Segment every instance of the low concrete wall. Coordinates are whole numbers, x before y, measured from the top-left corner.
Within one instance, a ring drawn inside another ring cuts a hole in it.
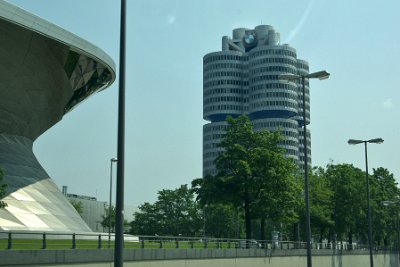
[[[285,250],[237,249],[128,249],[124,251],[124,257],[125,261],[124,266],[129,267],[136,267],[140,266],[151,267],[242,267],[262,267],[266,266],[271,267],[302,267],[306,266],[306,250]],[[108,267],[112,266],[113,256],[113,250],[108,249],[90,250],[80,250],[13,250],[9,251],[5,250],[0,251],[0,266],[53,266],[64,267],[62,266],[89,267],[95,266],[104,267]],[[369,256],[368,251],[356,251],[312,250],[313,265],[320,267],[362,267],[369,266]],[[399,267],[399,258],[397,253],[383,252],[376,252],[374,259],[375,266],[384,267]]]

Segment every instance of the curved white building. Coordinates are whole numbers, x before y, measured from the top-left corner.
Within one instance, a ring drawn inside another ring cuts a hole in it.
[[[283,73],[300,74],[308,73],[308,63],[297,58],[296,50],[288,45],[280,45],[279,41],[280,35],[270,25],[260,25],[253,29],[239,28],[233,30],[232,39],[226,36],[222,37],[222,51],[210,53],[204,56],[203,61],[203,118],[211,122],[203,126],[203,176],[215,173],[214,161],[221,149],[218,146],[224,133],[226,125],[225,119],[229,115],[234,117],[245,113],[251,118],[255,131],[266,129],[273,131],[280,130],[286,138],[280,145],[286,149],[287,156],[293,158],[302,166],[304,155],[302,140],[302,127],[304,123],[302,117],[302,90],[300,82],[298,83],[279,80],[278,75]],[[309,124],[309,94],[308,81],[306,81],[306,123]],[[312,154],[308,153],[309,161]]]
[[[59,27],[4,1],[0,1],[0,166],[5,172],[4,182],[8,184],[7,196],[1,200],[9,205],[4,209],[0,209],[0,230],[7,230],[82,232],[91,231],[68,201],[63,195],[36,159],[32,151],[33,142],[45,131],[61,120],[63,116],[88,97],[112,84],[115,79],[115,65],[111,58],[100,49],[75,35]]]

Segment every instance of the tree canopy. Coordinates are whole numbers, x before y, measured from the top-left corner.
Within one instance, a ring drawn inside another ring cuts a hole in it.
[[[197,194],[202,205],[219,203],[228,204],[244,211],[246,235],[247,240],[252,237],[251,220],[257,218],[263,220],[267,218],[277,221],[294,220],[297,216],[294,206],[299,202],[299,188],[295,178],[296,166],[292,160],[284,156],[285,150],[278,145],[283,136],[278,132],[261,131],[256,133],[250,120],[247,116],[243,115],[237,118],[228,117],[226,133],[220,145],[223,150],[215,160],[217,175],[196,179],[192,182],[192,186]]]
[[[199,234],[203,225],[202,214],[201,210],[196,201],[193,192],[189,189],[187,185],[183,185],[174,190],[165,189],[158,192],[158,196],[157,201],[153,204],[147,203],[147,202],[139,206],[140,211],[134,213],[134,219],[131,223],[131,234],[154,235],[195,236]]]
[[[340,240],[345,240],[351,244],[355,240],[362,243],[366,243],[368,234],[366,179],[366,173],[350,164],[334,164],[330,163],[324,168],[315,168],[310,176],[310,191],[311,225],[314,232],[318,231],[320,242],[324,237],[331,241]],[[375,245],[383,245],[394,244],[399,221],[400,203],[400,192],[396,181],[393,175],[385,168],[373,169],[373,175],[369,175],[370,191],[373,237]]]
[[[393,244],[394,240],[395,232],[400,233],[395,230],[399,228],[400,198],[400,190],[397,185],[394,175],[384,168],[380,167],[381,168],[373,169],[373,173],[370,177],[371,187],[371,204],[373,224],[375,231],[373,232],[375,243],[378,245],[388,245],[391,241]]]
[[[319,167],[312,170],[309,176],[309,189],[310,211],[310,218],[313,226],[314,224],[313,230],[319,234],[319,240],[321,243],[323,238],[327,235],[329,230],[333,228],[334,222],[332,217],[333,211],[333,199],[334,193],[327,180],[326,173],[324,168]]]
[[[114,232],[116,220],[116,211],[114,206],[110,206],[112,207],[110,208],[105,209],[105,213],[106,214],[102,215],[102,219],[100,223],[101,224],[103,228],[105,228],[109,229],[110,227],[110,222],[111,224],[111,232]]]

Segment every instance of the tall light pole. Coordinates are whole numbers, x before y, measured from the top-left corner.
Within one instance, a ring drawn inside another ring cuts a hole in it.
[[[308,179],[308,153],[306,121],[306,100],[305,83],[305,79],[310,79],[317,78],[321,80],[329,78],[330,74],[324,70],[304,75],[288,74],[284,74],[278,75],[278,79],[283,80],[293,81],[297,80],[301,80],[302,84],[302,92],[303,124],[304,162],[304,173],[305,193],[306,215],[305,213],[306,221],[306,238],[307,260],[307,267],[312,267],[311,250],[311,237],[310,214],[309,198]]]
[[[125,134],[125,84],[126,40],[126,0],[121,0],[120,34],[119,69],[119,84],[118,107],[118,134],[117,155],[118,161],[117,168],[116,191],[116,220],[114,254],[114,267],[123,267],[123,256],[124,234],[124,178]]]
[[[368,220],[368,239],[369,243],[370,259],[370,267],[374,266],[373,262],[373,258],[372,237],[372,222],[371,217],[370,196],[369,185],[368,168],[367,147],[367,143],[374,143],[379,144],[384,142],[385,141],[381,138],[374,138],[376,139],[364,140],[349,139],[348,142],[349,145],[355,145],[359,144],[364,143],[365,151],[366,176],[366,182],[367,200],[367,204],[368,208],[367,212]]]
[[[109,195],[109,199],[108,216],[109,221],[108,242],[108,248],[110,248],[111,240],[111,234],[112,222],[111,218],[112,208],[112,185],[113,167],[113,163],[119,161],[115,158],[111,158],[110,161],[110,182]]]

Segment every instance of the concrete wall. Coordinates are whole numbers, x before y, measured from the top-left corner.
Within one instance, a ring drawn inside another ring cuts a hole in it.
[[[124,250],[124,255],[125,261],[124,266],[129,267],[143,266],[144,267],[188,267],[259,267],[302,267],[306,266],[306,254],[305,250],[279,250],[273,251],[269,250],[253,249],[247,250],[239,249],[135,249]],[[93,266],[106,267],[112,266],[113,256],[113,250],[106,249],[96,250],[83,250],[13,250],[9,251],[5,250],[0,251],[0,266],[62,266],[89,267]],[[369,266],[369,256],[368,251],[347,251],[313,250],[313,265],[320,267],[360,267]],[[375,266],[384,267],[399,267],[399,258],[397,253],[381,252],[376,252],[374,259]]]

